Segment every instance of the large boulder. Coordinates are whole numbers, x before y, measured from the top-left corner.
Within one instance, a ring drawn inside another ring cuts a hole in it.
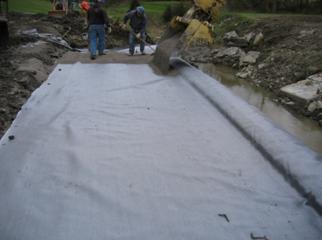
[[[225,46],[232,47],[239,47],[241,48],[246,47],[250,44],[249,43],[246,39],[247,38],[241,37],[239,36],[236,31],[232,31],[225,34],[223,39]]]
[[[240,60],[241,57],[245,55],[245,52],[241,49],[237,47],[231,47],[227,48],[220,48],[217,53],[218,54],[215,54],[213,62],[216,63],[223,63],[231,65],[238,64]]]
[[[322,82],[322,73],[321,73],[310,76],[306,79],[290,85],[284,86],[286,87],[281,88],[281,92],[285,94],[291,98],[295,100],[297,100],[305,104],[307,104],[313,101],[319,100],[321,98]]]

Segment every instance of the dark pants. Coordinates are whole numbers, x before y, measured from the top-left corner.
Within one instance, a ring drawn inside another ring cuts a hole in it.
[[[141,32],[140,34],[140,38],[144,40],[145,41],[141,41],[136,38],[136,35],[134,31],[130,31],[129,40],[130,47],[129,52],[133,55],[135,50],[136,42],[139,41],[140,41],[140,49],[141,53],[143,53],[145,48],[145,44],[146,36],[145,32]]]
[[[99,54],[102,54],[104,52],[105,48],[105,30],[104,25],[90,25],[89,28],[89,38],[90,52],[92,56],[96,56],[97,52],[97,48],[99,52]],[[97,40],[98,42],[98,47],[97,44]]]

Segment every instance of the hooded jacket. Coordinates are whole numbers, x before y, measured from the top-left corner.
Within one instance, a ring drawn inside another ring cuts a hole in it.
[[[145,31],[145,29],[147,22],[147,18],[145,14],[144,14],[141,16],[138,15],[136,10],[132,10],[134,11],[131,11],[124,16],[124,23],[126,24],[128,20],[130,21],[130,25],[134,32],[137,33]]]

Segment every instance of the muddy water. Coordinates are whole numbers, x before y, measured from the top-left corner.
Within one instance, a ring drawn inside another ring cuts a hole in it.
[[[242,80],[235,77],[235,72],[230,68],[219,66],[215,66],[212,64],[200,64],[199,67],[202,71],[215,78],[227,87],[231,89],[234,93],[242,98],[252,105],[256,107],[260,110],[276,124],[280,127],[301,140],[309,147],[317,152],[322,156],[322,129],[317,124],[317,123],[305,117],[288,111],[281,105],[273,101],[271,96],[267,91],[254,87],[245,80]]]

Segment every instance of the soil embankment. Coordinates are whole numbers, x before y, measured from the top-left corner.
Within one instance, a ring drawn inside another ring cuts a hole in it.
[[[84,18],[77,13],[71,14],[62,18],[55,18],[44,15],[16,14],[9,14],[9,28],[10,34],[9,45],[4,49],[0,49],[0,138],[9,126],[22,106],[32,93],[41,83],[47,79],[48,75],[61,57],[72,48],[87,48],[87,30],[84,24]],[[127,45],[127,41],[128,33],[121,28],[118,23],[112,23],[112,34],[107,36],[107,47],[112,48],[123,47]],[[65,44],[59,44],[60,41]],[[84,56],[88,57],[86,53]]]
[[[212,63],[218,65],[224,65],[232,67],[238,71],[237,76],[259,87],[267,89],[273,93],[277,101],[291,109],[314,119],[322,126],[322,97],[320,93],[322,89],[322,79],[319,74],[322,73],[322,16],[284,16],[264,17],[253,20],[246,19],[234,16],[228,16],[215,26],[216,38],[216,42],[215,46],[203,47],[190,47],[188,51],[184,51],[182,54],[185,59],[192,63]],[[304,100],[293,94],[287,94],[280,89],[286,86],[309,78],[304,85],[312,85],[310,98]]]

